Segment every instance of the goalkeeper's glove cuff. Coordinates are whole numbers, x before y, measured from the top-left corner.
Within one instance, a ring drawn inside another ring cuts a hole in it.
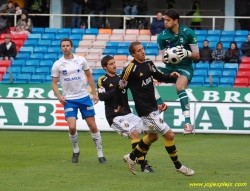
[[[192,56],[192,52],[188,50],[187,51],[187,56],[190,57]]]

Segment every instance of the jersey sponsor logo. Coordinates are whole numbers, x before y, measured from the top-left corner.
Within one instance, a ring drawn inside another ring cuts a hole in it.
[[[140,76],[143,76],[143,73],[140,73]]]
[[[63,70],[62,73],[63,71],[63,75],[67,75],[67,70]]]
[[[142,80],[142,85],[140,86],[145,86],[152,82],[152,78],[150,77],[144,80]]]
[[[109,87],[113,87],[113,85],[114,84],[110,83]]]
[[[80,77],[73,77],[71,78],[65,78],[64,81],[71,81],[80,80],[82,78]]]
[[[98,90],[99,93],[105,93],[106,92],[104,87],[100,87]]]
[[[120,86],[125,87],[127,86],[128,82],[124,80],[120,80],[119,83]]]

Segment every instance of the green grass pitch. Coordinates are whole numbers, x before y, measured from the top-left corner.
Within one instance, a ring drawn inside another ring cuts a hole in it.
[[[14,191],[59,190],[72,191],[70,190],[99,191],[124,191],[152,191],[165,190],[169,191],[196,190],[250,190],[250,135],[230,135],[200,134],[185,136],[181,134],[176,134],[175,141],[181,163],[195,170],[195,175],[190,177],[185,176],[176,172],[172,163],[164,147],[164,141],[161,137],[151,147],[147,157],[150,164],[157,173],[145,173],[139,172],[139,167],[137,164],[137,175],[132,175],[127,168],[127,164],[122,161],[123,156],[131,151],[131,147],[130,140],[122,138],[117,134],[113,132],[102,132],[103,146],[103,150],[108,163],[106,164],[99,164],[97,156],[97,152],[89,132],[79,132],[79,145],[81,152],[79,159],[79,163],[75,164],[71,162],[72,153],[73,149],[67,132],[43,131],[6,131],[2,130],[0,133],[0,191]],[[247,183],[247,186],[236,187],[236,183]],[[222,182],[224,186],[215,185]],[[192,186],[190,185],[193,183],[201,184]],[[213,184],[215,187],[209,188],[208,186]]]

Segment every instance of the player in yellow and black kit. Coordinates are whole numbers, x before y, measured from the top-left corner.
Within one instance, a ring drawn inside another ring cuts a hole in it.
[[[115,88],[121,78],[115,73],[117,72],[114,57],[108,55],[102,58],[101,63],[102,67],[106,70],[106,74],[98,79],[98,84],[97,82],[99,99],[105,102],[105,110],[106,118],[111,128],[112,128],[119,134],[123,137],[130,138],[133,150],[140,141],[139,134],[144,134],[142,120],[137,116],[131,113],[130,106],[129,108],[128,101],[127,93],[126,91],[122,93],[123,99],[124,111],[118,113],[114,111],[117,107],[115,100]],[[143,156],[137,158],[138,162],[141,166],[141,172],[155,172],[148,164],[145,158],[147,152],[145,152]]]
[[[185,175],[189,176],[194,174],[193,170],[186,167],[179,162],[175,144],[174,143],[174,134],[168,125],[160,118],[159,113],[154,95],[154,91],[153,78],[166,81],[171,82],[181,74],[174,72],[168,74],[164,74],[158,70],[152,61],[148,59],[145,59],[145,52],[143,47],[139,41],[130,43],[129,50],[134,59],[124,70],[120,81],[116,89],[116,98],[118,106],[118,112],[122,111],[124,106],[122,92],[128,88],[131,90],[135,104],[136,111],[141,118],[144,126],[144,130],[147,130],[147,135],[141,140],[132,153],[124,156],[124,161],[127,162],[130,171],[134,174],[136,174],[135,165],[134,159],[143,156],[144,152],[148,151],[150,145],[158,139],[158,133],[161,133],[165,140],[165,148],[174,164],[177,171]]]

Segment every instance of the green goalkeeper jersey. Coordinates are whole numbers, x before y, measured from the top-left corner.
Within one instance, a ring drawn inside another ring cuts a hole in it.
[[[179,25],[179,32],[178,34],[174,34],[174,32],[170,30],[166,29],[161,32],[157,38],[157,43],[159,44],[160,50],[164,50],[166,48],[170,48],[182,45],[184,49],[189,50],[191,51],[190,44],[196,44],[198,43],[196,34],[195,34],[193,30],[185,26],[181,25]],[[186,57],[177,65],[192,65],[192,59],[188,57]]]

